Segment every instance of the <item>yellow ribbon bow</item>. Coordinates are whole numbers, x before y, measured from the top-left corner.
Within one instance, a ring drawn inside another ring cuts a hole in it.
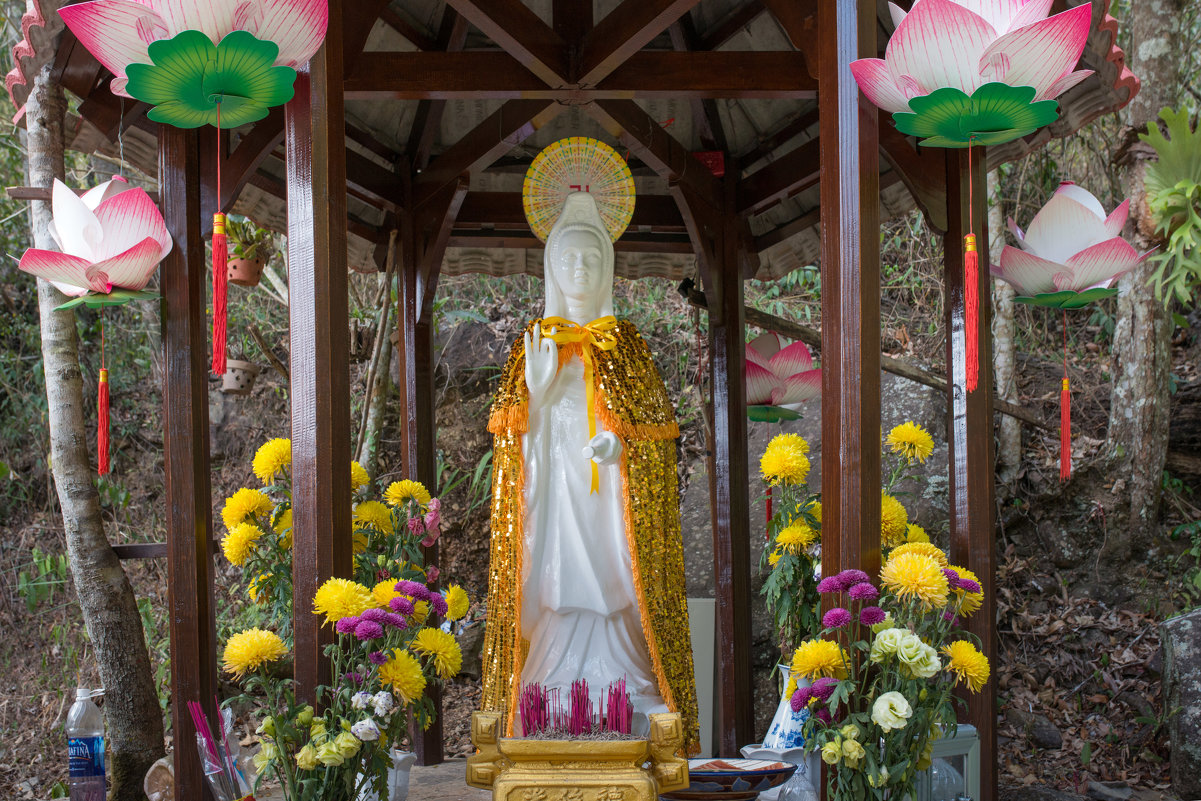
[[[581,355],[585,370],[586,400],[589,431],[589,441],[596,436],[595,391],[595,370],[596,366],[594,349],[608,351],[615,349],[617,345],[615,330],[618,322],[614,316],[610,315],[593,320],[584,326],[562,317],[549,317],[541,321],[542,335],[550,338],[559,345],[579,343],[581,347]],[[599,491],[599,473],[597,463],[593,460],[591,465],[592,475],[591,494]]]

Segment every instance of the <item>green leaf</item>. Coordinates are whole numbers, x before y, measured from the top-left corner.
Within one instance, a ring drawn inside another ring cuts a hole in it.
[[[1064,290],[1052,293],[1041,293],[1034,296],[1020,296],[1013,298],[1017,302],[1032,305],[1064,309],[1068,310],[1081,308],[1105,298],[1116,296],[1118,292],[1118,287],[1106,288],[1094,287],[1081,292],[1069,290]]]
[[[221,128],[232,128],[265,118],[271,107],[281,105],[292,98],[295,69],[273,65],[279,50],[274,42],[260,40],[245,31],[233,31],[215,46],[202,32],[187,29],[171,39],[158,40],[149,45],[148,51],[152,64],[131,64],[127,69],[129,95],[155,106],[147,114],[148,119],[182,128],[216,125],[219,117]]]
[[[1058,118],[1058,106],[1055,100],[1033,101],[1036,89],[1028,86],[1016,87],[994,82],[981,86],[970,96],[958,89],[950,87],[941,88],[927,95],[912,98],[908,104],[912,112],[896,112],[893,116],[897,129],[904,134],[923,137],[920,144],[930,147],[962,148],[971,145],[998,145],[1026,135]]]
[[[110,293],[92,293],[72,299],[58,306],[55,310],[70,310],[82,305],[95,309],[104,306],[122,305],[131,301],[156,299],[161,297],[156,293],[145,290],[133,290],[117,288]]]
[[[802,415],[798,412],[778,406],[766,405],[747,406],[748,419],[755,422],[761,422],[776,423],[801,419]]]

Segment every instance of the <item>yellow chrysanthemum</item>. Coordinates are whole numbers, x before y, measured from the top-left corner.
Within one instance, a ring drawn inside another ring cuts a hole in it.
[[[807,512],[813,517],[816,522],[820,524],[822,519],[822,506],[820,501],[814,501],[804,510]]]
[[[459,672],[462,662],[461,649],[453,635],[438,628],[422,628],[409,645],[410,650],[429,657],[432,661],[438,676],[443,679],[450,678]]]
[[[947,556],[943,551],[932,544],[927,542],[907,542],[892,550],[889,557],[890,560],[907,553],[916,553],[925,555],[935,560],[943,569],[949,565]]]
[[[968,592],[962,589],[953,588],[959,607],[958,614],[962,617],[968,617],[980,609],[983,601],[983,592]],[[954,565],[950,568],[955,571],[961,579],[973,581],[978,585],[982,585],[975,573],[965,568]]]
[[[906,534],[906,541],[909,543],[930,543],[930,538],[926,531],[921,527],[916,524],[911,523],[907,525]]]
[[[254,473],[264,485],[271,484],[276,476],[284,474],[291,463],[291,446],[290,439],[276,438],[264,443],[255,454],[252,467]]]
[[[960,640],[953,642],[941,650],[949,659],[947,670],[955,674],[959,683],[966,684],[972,692],[979,692],[989,679],[990,673],[990,668],[988,660],[972,643]]]
[[[761,459],[760,466],[763,477],[772,484],[803,484],[808,475],[811,466],[807,456],[809,444],[799,434],[779,434],[770,441]]]
[[[278,514],[273,527],[276,532],[280,534],[280,543],[284,548],[289,549],[292,547],[293,538],[292,534],[293,518],[293,513],[291,508],[289,507]]]
[[[352,553],[357,556],[365,551],[369,544],[369,538],[362,530],[353,532],[352,537]]]
[[[393,692],[405,705],[420,699],[425,690],[426,680],[422,672],[420,663],[413,655],[398,648],[393,650],[390,659],[379,668],[379,677],[382,683],[391,687]]]
[[[778,563],[784,554],[778,546],[768,555],[768,562],[770,567],[774,568]]]
[[[901,454],[910,463],[917,461],[923,464],[933,451],[934,445],[931,434],[921,426],[911,421],[907,421],[893,428],[885,439],[893,452]]]
[[[269,497],[257,489],[241,488],[226,500],[221,513],[223,522],[227,528],[231,530],[252,516],[264,516],[272,510],[272,503]]]
[[[384,499],[391,506],[398,507],[403,505],[410,500],[416,500],[419,505],[423,507],[429,503],[431,496],[426,487],[421,482],[406,479],[392,483],[384,493]]]
[[[799,554],[811,545],[817,538],[817,534],[811,526],[802,521],[793,523],[778,533],[776,540],[777,545],[787,553]]]
[[[223,662],[225,670],[240,678],[264,664],[281,658],[287,654],[287,648],[279,636],[266,630],[255,628],[239,632],[228,639],[223,655]]]
[[[247,590],[249,596],[252,602],[259,603],[259,596],[270,578],[267,574],[260,574],[249,582]]]
[[[366,470],[361,464],[356,461],[352,461],[350,468],[351,485],[352,491],[354,491],[369,484],[370,478]]]
[[[396,592],[394,588],[397,581],[395,578],[388,578],[379,582],[372,588],[371,593],[376,605],[382,608],[388,608],[390,601],[396,597],[401,597],[400,593]]]
[[[357,504],[354,508],[354,519],[356,527],[365,526],[371,526],[385,534],[391,534],[393,530],[392,514],[390,509],[379,501],[368,500]]]
[[[912,597],[917,599],[928,609],[941,608],[946,604],[949,590],[947,578],[937,560],[924,554],[911,552],[890,558],[881,572],[881,582],[901,600]]]
[[[371,591],[362,585],[350,580],[339,578],[329,578],[315,593],[313,604],[315,614],[325,614],[325,623],[333,623],[344,617],[358,615],[375,604]]]
[[[848,662],[847,653],[838,643],[822,639],[805,641],[797,648],[792,660],[792,675],[815,680],[822,677],[831,677],[844,680],[847,676],[846,666]]]
[[[907,535],[908,515],[903,505],[894,497],[885,493],[882,497],[881,506],[881,540],[884,547],[891,548],[906,542]]]
[[[222,540],[222,550],[227,559],[234,565],[243,565],[250,554],[256,547],[257,541],[262,534],[262,530],[252,523],[241,523],[230,530]]]
[[[458,620],[465,616],[469,609],[470,605],[470,601],[467,593],[462,587],[456,584],[452,584],[447,590],[445,594],[445,598],[448,609],[446,619],[453,621]]]

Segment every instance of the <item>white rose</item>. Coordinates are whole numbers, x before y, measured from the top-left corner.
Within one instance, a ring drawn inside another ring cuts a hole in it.
[[[373,719],[367,717],[351,726],[351,734],[360,740],[365,742],[378,740],[381,733],[379,728]]]
[[[871,715],[871,720],[886,731],[904,728],[912,715],[913,711],[909,703],[899,692],[891,691],[883,694],[877,698],[873,705]]]
[[[874,663],[881,663],[886,656],[897,653],[904,636],[910,634],[906,629],[887,629],[875,634],[869,654],[870,661]]]
[[[916,678],[929,678],[935,675],[942,667],[936,651],[931,647],[921,642],[919,638],[910,633],[909,637],[896,652],[903,666],[907,668],[911,675]]]

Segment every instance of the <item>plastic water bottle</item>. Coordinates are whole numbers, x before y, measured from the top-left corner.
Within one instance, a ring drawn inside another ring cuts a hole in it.
[[[92,700],[93,691],[86,689],[77,689],[75,701],[68,714],[66,726],[69,754],[69,784],[71,801],[104,801],[106,795],[104,725],[102,713]]]

